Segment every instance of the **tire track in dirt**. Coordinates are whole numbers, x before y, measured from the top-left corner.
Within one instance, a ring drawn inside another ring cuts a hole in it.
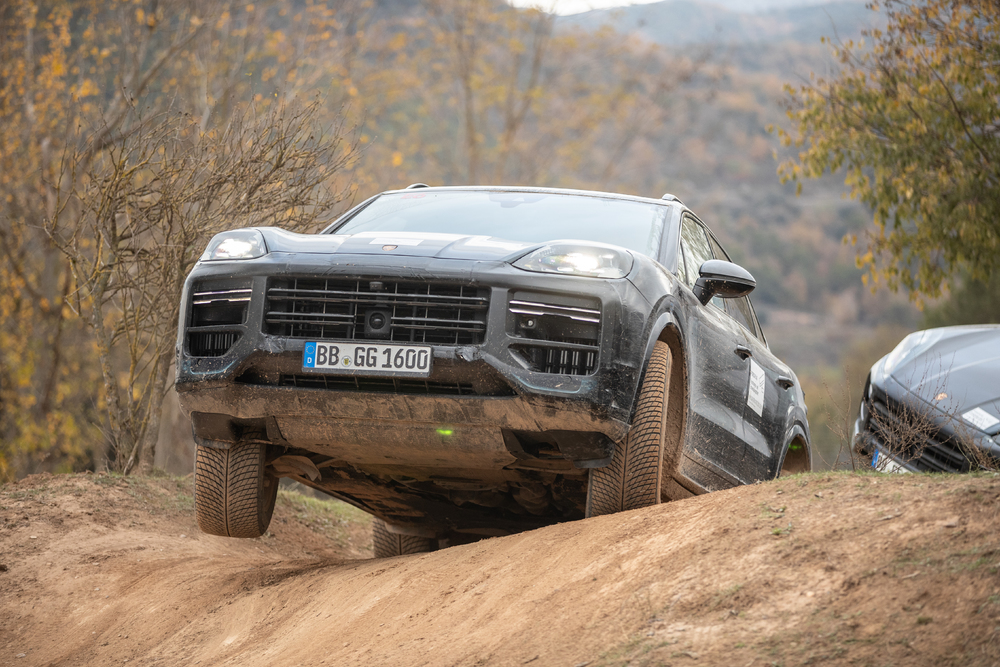
[[[997,530],[1000,480],[990,477],[812,474],[423,554],[380,560],[365,558],[363,528],[350,522],[354,547],[316,533],[280,501],[269,537],[238,541],[196,533],[190,508],[162,509],[170,494],[151,481],[129,480],[103,486],[85,475],[34,479],[0,488],[0,574],[0,664],[49,665],[462,665],[695,664],[802,663],[995,664],[1000,654],[1000,534]]]

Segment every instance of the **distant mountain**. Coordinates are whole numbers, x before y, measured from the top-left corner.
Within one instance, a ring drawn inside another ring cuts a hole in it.
[[[773,10],[783,10],[830,4],[831,0],[707,0],[707,4],[713,4],[738,13],[756,13]],[[855,4],[862,8],[867,0],[838,0],[842,4]]]
[[[885,23],[880,16],[859,2],[844,1],[805,5],[800,1],[791,6],[748,13],[746,6],[765,6],[764,1],[745,3],[734,0],[723,0],[712,3],[689,0],[666,0],[661,2],[610,9],[595,10],[557,18],[557,25],[561,27],[579,27],[590,31],[604,25],[610,25],[620,32],[639,35],[650,41],[669,46],[710,43],[730,45],[771,44],[778,42],[792,42],[817,45],[821,37],[837,37],[842,40],[861,38],[862,29]],[[783,4],[792,5],[792,0],[788,0]],[[731,9],[740,6],[742,11]]]

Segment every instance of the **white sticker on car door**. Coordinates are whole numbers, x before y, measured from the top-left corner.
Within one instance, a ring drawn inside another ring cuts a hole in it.
[[[749,386],[747,396],[747,404],[758,416],[762,416],[764,401],[766,374],[763,369],[751,359],[750,362],[750,373]]]

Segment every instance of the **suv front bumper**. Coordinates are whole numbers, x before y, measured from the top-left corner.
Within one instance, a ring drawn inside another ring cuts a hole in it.
[[[650,306],[628,279],[610,280],[528,273],[504,263],[408,258],[406,265],[372,266],[372,257],[339,257],[335,266],[323,255],[272,253],[256,260],[199,263],[186,282],[178,339],[176,387],[184,410],[191,415],[197,437],[222,442],[259,441],[311,450],[354,464],[501,468],[517,458],[531,458],[538,442],[554,442],[563,456],[584,467],[601,463],[610,455],[608,447],[626,435],[643,363]],[[295,384],[324,385],[322,374],[306,374],[301,365],[306,338],[275,335],[266,329],[269,281],[291,277],[453,283],[489,289],[489,303],[482,342],[466,345],[434,345],[431,376],[398,389],[373,388],[362,380],[352,387],[336,381],[331,388],[304,388]],[[554,342],[527,337],[525,315],[512,312],[511,301],[552,304],[561,309],[586,301],[600,309],[596,367],[586,375],[546,372],[533,368],[521,350]],[[239,323],[227,325],[235,342],[219,356],[195,356],[188,333],[197,324],[192,296],[205,286],[219,285],[247,296]]]

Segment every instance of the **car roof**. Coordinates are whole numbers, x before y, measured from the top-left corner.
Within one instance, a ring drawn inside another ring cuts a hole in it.
[[[511,186],[422,186],[414,189],[407,188],[385,191],[380,194],[411,193],[415,191],[424,192],[459,192],[463,191],[476,192],[515,192],[585,196],[616,199],[668,206],[679,205],[686,209],[680,202],[640,196],[598,191],[545,187]]]

